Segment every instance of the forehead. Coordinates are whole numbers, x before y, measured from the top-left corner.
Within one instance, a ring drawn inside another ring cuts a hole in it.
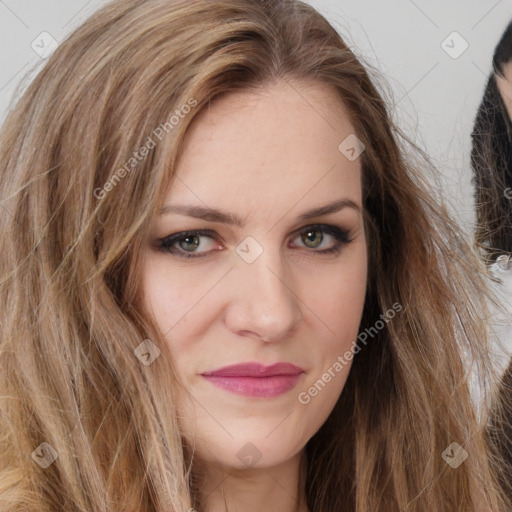
[[[177,176],[165,197],[165,201],[178,199],[196,204],[201,201],[209,206],[224,204],[255,207],[263,206],[275,208],[279,203],[288,204],[308,195],[309,203],[325,198],[336,199],[342,195],[360,199],[360,159],[350,160],[341,152],[338,145],[355,131],[344,106],[334,89],[322,84],[282,81],[277,84],[260,89],[229,94],[215,100],[196,117],[187,132],[175,170]]]

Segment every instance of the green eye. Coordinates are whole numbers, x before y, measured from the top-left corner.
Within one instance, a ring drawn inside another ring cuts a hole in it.
[[[199,236],[195,235],[191,236],[189,236],[185,237],[178,241],[178,245],[183,249],[186,251],[190,251],[188,250],[194,251],[200,245],[200,241]]]
[[[159,247],[164,251],[180,257],[187,258],[201,257],[207,254],[214,244],[215,232],[207,230],[199,230],[197,231],[183,232],[172,235],[159,240]],[[210,245],[206,242],[202,242],[202,239],[210,240]],[[200,247],[204,250],[196,250]]]
[[[321,243],[323,239],[323,235],[321,231],[316,229],[314,230],[309,230],[305,232],[302,233],[302,238],[306,246],[310,247],[311,248],[316,248]],[[317,235],[319,236],[315,236],[315,234]]]

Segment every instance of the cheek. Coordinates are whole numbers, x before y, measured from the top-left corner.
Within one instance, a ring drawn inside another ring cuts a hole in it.
[[[320,427],[330,414],[344,387],[352,365],[354,347],[357,337],[363,310],[366,291],[367,276],[366,259],[364,254],[360,254],[361,258],[357,264],[351,265],[330,273],[317,282],[320,290],[314,297],[312,310],[319,314],[311,316],[315,324],[311,330],[316,333],[322,332],[327,334],[315,339],[314,349],[310,347],[310,359],[312,363],[312,371],[297,397],[304,410],[311,418],[315,418],[311,435]]]
[[[154,317],[160,333],[168,340],[183,338],[177,335],[180,330],[186,329],[189,322],[189,315],[193,315],[194,310],[204,297],[208,289],[209,280],[199,279],[196,273],[179,272],[175,269],[169,270],[169,265],[165,263],[165,258],[148,258],[143,267],[142,278],[142,292],[141,301],[143,308],[149,311]],[[177,344],[173,349],[180,351],[181,347]]]
[[[312,298],[311,309],[318,313],[319,318],[325,323],[333,337],[335,346],[345,342],[349,337],[351,342],[357,334],[362,315],[366,293],[367,279],[366,253],[363,253],[355,264],[342,266],[335,270],[333,269],[317,277],[315,281],[316,292]]]
[[[142,308],[152,313],[159,332],[171,349],[176,370],[182,378],[186,378],[185,369],[197,367],[198,347],[202,340],[208,338],[208,331],[214,324],[220,313],[223,302],[218,297],[219,290],[226,286],[229,265],[204,265],[200,268],[192,263],[188,266],[176,264],[160,255],[148,255],[142,268],[142,293],[140,303]]]
[[[193,368],[193,360],[189,360],[190,356],[187,346],[187,330],[189,325],[197,325],[197,322],[191,321],[187,314],[191,315],[194,310],[193,304],[197,304],[204,292],[199,289],[192,276],[186,276],[182,273],[173,271],[172,275],[163,263],[154,260],[149,262],[143,267],[141,307],[153,316],[156,328],[171,351],[175,375],[182,383],[186,379],[185,368]]]
[[[185,268],[181,268],[171,265],[163,256],[148,257],[144,264],[142,274],[142,288],[144,295],[144,306],[152,311],[162,329],[168,330],[179,322],[186,322],[186,316],[188,312],[192,312],[195,305],[199,303],[212,285],[211,280],[214,277],[205,272],[189,271]]]

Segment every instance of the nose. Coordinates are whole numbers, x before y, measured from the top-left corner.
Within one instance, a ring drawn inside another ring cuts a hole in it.
[[[240,259],[231,273],[231,278],[234,284],[225,319],[226,325],[233,333],[267,341],[277,341],[289,336],[296,328],[302,318],[301,303],[296,290],[297,284],[288,268],[283,262],[277,251],[264,250],[262,254],[252,263],[248,263]]]

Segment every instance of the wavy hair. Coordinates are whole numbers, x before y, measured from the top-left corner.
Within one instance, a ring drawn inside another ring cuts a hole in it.
[[[194,454],[184,442],[175,407],[178,388],[171,353],[150,317],[138,306],[141,251],[148,228],[173,177],[183,138],[196,115],[218,96],[272,86],[278,81],[323,83],[334,88],[366,150],[361,156],[365,225],[369,253],[368,288],[360,330],[370,326],[397,302],[404,308],[356,355],[343,392],[326,422],[307,444],[306,496],[310,511],[407,512],[501,512],[506,510],[482,430],[488,416],[476,413],[470,390],[472,366],[488,381],[485,270],[440,199],[433,197],[421,169],[428,164],[393,122],[389,107],[363,65],[328,21],[309,5],[293,0],[115,0],[100,9],[61,43],[9,112],[0,135],[1,206],[5,221],[0,225],[1,314],[0,367],[0,510],[8,512],[23,510],[83,512],[205,511]],[[133,352],[149,337],[163,353],[152,365],[143,365]],[[442,454],[455,441],[470,455],[456,470],[446,463]],[[42,450],[59,457],[45,469],[35,462]],[[149,143],[157,128],[163,136],[153,148]]]

